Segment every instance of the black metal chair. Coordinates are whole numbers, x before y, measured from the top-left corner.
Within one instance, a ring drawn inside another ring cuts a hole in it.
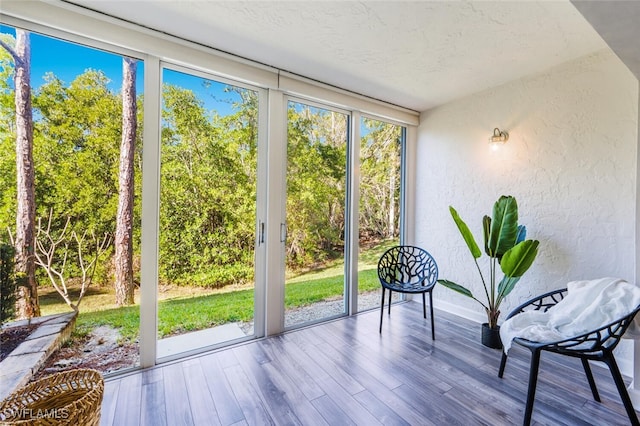
[[[405,245],[390,248],[382,255],[378,263],[378,275],[382,288],[382,295],[379,333],[383,332],[382,327],[384,308],[385,290],[389,290],[389,302],[388,311],[390,316],[392,292],[404,293],[422,294],[423,304],[423,315],[426,320],[426,308],[425,293],[429,293],[432,337],[435,341],[432,291],[438,279],[438,270],[436,262],[427,251],[418,247]]]
[[[580,358],[595,401],[600,402],[600,397],[589,364],[589,360],[604,362],[609,368],[632,425],[640,425],[617,364],[614,357],[613,351],[640,308],[640,305],[631,313],[617,320],[599,328],[577,336],[562,340],[544,343],[531,341],[521,338],[516,338],[512,341],[531,350],[531,357],[527,398],[523,425],[530,425],[535,396],[540,357],[542,351],[552,352],[573,357]],[[545,312],[565,297],[568,289],[560,289],[543,294],[528,301],[513,310],[506,319],[528,310],[539,310]],[[508,356],[503,352],[498,375],[502,379]]]

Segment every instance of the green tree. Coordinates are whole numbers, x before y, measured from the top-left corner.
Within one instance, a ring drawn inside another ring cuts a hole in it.
[[[0,233],[8,229],[15,233],[15,228],[17,188],[16,175],[15,124],[15,111],[14,92],[12,83],[14,67],[12,58],[8,51],[0,48]],[[15,40],[10,34],[0,34],[1,39],[10,46],[15,45]]]
[[[88,70],[76,78],[66,88],[61,80],[51,74],[46,76],[46,82],[37,92],[33,105],[39,109],[41,117],[36,124],[36,158],[38,215],[45,218],[52,209],[57,220],[56,228],[61,229],[68,217],[78,230],[93,230],[96,234],[113,233],[117,206],[117,186],[121,112],[121,102],[117,94],[108,89],[109,80],[102,71]]]
[[[51,73],[45,75],[43,84],[32,92],[33,138],[33,167],[35,186],[36,217],[46,218],[53,211],[51,232],[57,235],[64,227],[68,217],[74,225],[74,230],[81,236],[85,231],[97,235],[114,234],[118,201],[118,160],[120,151],[119,142],[122,138],[122,96],[108,88],[110,81],[103,71],[88,69],[67,84]],[[10,50],[17,42],[8,34],[1,34],[0,39],[8,49],[0,49],[0,229],[10,229],[12,233],[17,234],[15,218],[19,216],[18,199],[18,157],[14,145],[18,132],[16,108],[13,100],[15,91],[12,81],[16,69],[15,60]],[[141,151],[141,125],[129,133],[136,136],[133,154],[134,193],[133,236],[133,251],[138,250],[140,195]],[[97,268],[96,279],[105,282],[111,268],[111,256],[105,256]],[[142,96],[137,96],[137,118],[142,114]],[[68,269],[70,276],[82,273],[71,265]],[[38,274],[45,275],[41,269]]]
[[[16,291],[17,283],[14,271],[14,263],[15,251],[12,245],[6,243],[0,240],[0,325],[13,318],[15,311]]]
[[[341,252],[344,243],[346,164],[346,131],[347,121],[345,115],[300,104],[291,104],[288,113],[289,118],[287,164],[287,261],[289,267],[298,268],[333,258],[336,251]]]
[[[367,132],[361,139],[360,155],[361,159],[360,188],[360,228],[361,238],[370,239],[389,239],[399,237],[399,212],[401,169],[401,144],[402,128],[396,125],[365,118],[364,122]]]
[[[257,130],[257,100],[250,90],[243,93],[242,101],[236,107],[236,113],[223,117],[215,114],[210,118],[201,101],[194,92],[172,85],[165,85],[163,92],[163,108],[160,234],[161,277],[170,281],[194,283],[194,276],[203,277],[201,285],[218,286],[251,278],[253,257],[256,186],[255,182]]]
[[[122,97],[108,88],[109,80],[104,72],[88,69],[67,85],[51,73],[45,76],[45,83],[35,92],[34,107],[38,109],[39,119],[36,123],[35,153],[38,209],[38,217],[48,217],[49,211],[53,210],[52,233],[63,229],[65,222],[69,218],[76,232],[81,234],[87,231],[97,235],[114,234],[118,199],[119,154],[120,150],[122,111]],[[111,257],[106,255],[97,267],[96,280],[105,283],[109,278]],[[135,155],[134,172],[139,183],[141,147],[138,128],[138,141],[135,145]],[[133,218],[139,218],[139,201]],[[135,228],[137,237],[140,228]],[[138,115],[143,112],[138,107]]]

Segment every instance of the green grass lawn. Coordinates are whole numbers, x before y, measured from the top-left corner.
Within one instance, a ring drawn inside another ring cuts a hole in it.
[[[254,289],[221,292],[212,290],[206,295],[202,289],[179,287],[162,294],[158,307],[158,329],[160,337],[206,328],[230,322],[249,321],[253,319]],[[113,290],[96,288],[90,290],[84,297],[80,306],[80,314],[76,323],[76,334],[83,335],[99,325],[108,325],[119,329],[124,340],[132,341],[137,338],[139,325],[139,305],[117,308],[113,303]],[[285,307],[289,309],[341,296],[344,291],[344,265],[341,260],[329,263],[314,271],[288,277],[285,293]],[[363,251],[360,256],[359,269],[359,291],[363,292],[378,289],[380,285],[378,281],[376,267],[381,254],[395,243],[386,242]],[[39,298],[43,315],[64,312],[69,310],[55,291],[47,291]]]

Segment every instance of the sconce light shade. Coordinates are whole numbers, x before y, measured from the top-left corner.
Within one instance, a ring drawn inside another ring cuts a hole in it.
[[[492,149],[496,150],[499,146],[505,144],[507,140],[508,142],[509,137],[509,134],[505,131],[501,131],[498,127],[494,128],[493,134],[489,139],[489,143],[492,148]]]

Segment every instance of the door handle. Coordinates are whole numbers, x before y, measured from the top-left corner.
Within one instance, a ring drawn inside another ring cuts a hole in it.
[[[281,223],[280,228],[280,242],[286,242],[287,234],[287,230],[286,223]]]
[[[265,240],[265,223],[261,221],[259,223],[259,228],[258,245],[263,244]]]

